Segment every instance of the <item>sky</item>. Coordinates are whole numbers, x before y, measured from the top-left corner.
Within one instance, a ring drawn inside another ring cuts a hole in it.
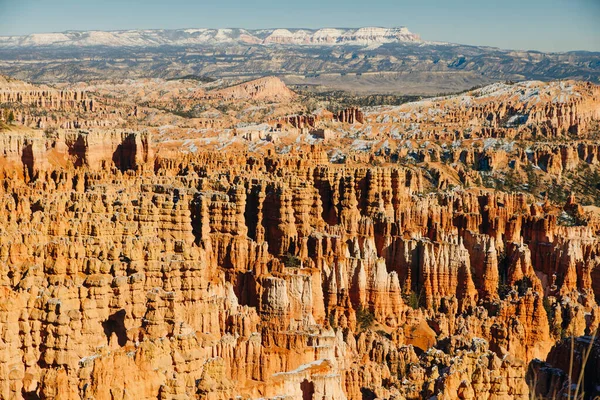
[[[388,27],[406,26],[426,40],[490,46],[511,49],[550,51],[564,51],[579,50],[600,51],[600,0],[344,0],[211,0],[171,0],[167,1],[145,0],[0,0],[0,36],[79,30],[170,29],[185,28],[301,28],[381,26]]]

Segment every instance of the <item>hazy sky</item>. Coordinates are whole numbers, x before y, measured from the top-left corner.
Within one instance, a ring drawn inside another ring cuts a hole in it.
[[[0,35],[14,35],[71,30],[110,30],[129,29],[225,27],[260,28],[286,27],[295,28],[382,26],[406,26],[426,40],[446,41],[465,44],[484,45],[515,49],[531,49],[548,51],[585,50],[600,51],[600,0],[343,0],[243,0],[171,0],[167,1],[145,0],[0,0]]]

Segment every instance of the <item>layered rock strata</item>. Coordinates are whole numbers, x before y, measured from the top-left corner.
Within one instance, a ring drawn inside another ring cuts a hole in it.
[[[554,324],[579,335],[597,327],[597,286],[591,276],[597,267],[600,244],[588,229],[557,226],[555,218],[538,211],[527,195],[468,190],[422,196],[425,179],[421,170],[408,167],[341,166],[329,163],[318,147],[304,156],[266,156],[202,153],[182,159],[160,159],[153,167],[121,172],[117,159],[109,166],[89,157],[80,165],[40,169],[29,182],[19,178],[5,180],[0,206],[5,220],[0,238],[3,298],[0,313],[3,322],[0,390],[4,398],[28,396],[78,398],[129,398],[131,392],[142,398],[195,398],[266,397],[354,399],[364,396],[419,398],[427,394],[448,398],[488,395],[527,399],[526,364],[535,357],[545,358],[554,343]],[[550,321],[542,297],[551,299],[555,317]],[[93,154],[93,140],[86,140],[81,154]],[[450,358],[466,356],[457,366],[448,367]],[[505,294],[498,291],[500,283],[509,289]],[[137,152],[121,154],[137,160]]]
[[[56,92],[10,99],[14,120],[0,125],[0,398],[97,399],[372,399],[376,398],[513,399],[569,394],[570,383],[584,375],[588,385],[598,361],[592,336],[599,326],[600,217],[595,219],[593,206],[580,204],[576,194],[560,196],[533,183],[584,180],[586,193],[595,194],[593,175],[598,173],[598,148],[592,127],[597,119],[598,91],[594,85],[569,83],[496,85],[466,95],[362,112],[357,109],[280,118],[294,113],[295,104],[258,100],[267,88],[248,83],[225,92],[215,103],[222,111],[206,110],[204,119],[189,118],[156,108],[181,98],[187,106],[207,99],[207,92],[179,84],[144,82],[139,85],[97,85],[94,109],[81,111],[80,121],[117,121],[128,127],[141,122],[144,129],[32,129],[28,119],[39,106],[39,97],[52,99]],[[47,120],[68,121],[80,105],[52,102],[48,103]],[[565,356],[572,336],[577,369],[565,380]],[[328,140],[304,132],[319,125],[328,126]],[[138,91],[120,102],[106,94],[130,90]],[[484,179],[501,179],[503,187],[485,188]],[[589,367],[581,361],[588,347],[593,350]],[[514,117],[527,111],[529,123]]]

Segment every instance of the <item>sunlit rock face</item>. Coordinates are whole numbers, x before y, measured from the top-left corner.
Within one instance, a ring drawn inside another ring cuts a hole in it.
[[[536,135],[578,134],[574,143],[550,143],[524,150],[474,148],[467,142],[445,147],[432,143],[409,153],[420,159],[404,163],[403,141],[389,131],[402,122],[384,122],[384,112],[399,119],[412,117],[407,110],[452,110],[435,122],[420,116],[421,133],[443,140],[443,124],[475,127],[472,118],[507,119],[503,107],[485,99],[472,110],[455,98],[371,111],[348,108],[343,111],[264,116],[270,134],[281,134],[281,143],[219,131],[232,141],[219,143],[219,151],[204,137],[196,140],[198,148],[183,154],[170,147],[182,131],[152,125],[156,120],[182,121],[167,112],[132,102],[112,107],[137,111],[117,113],[126,126],[117,128],[42,131],[21,120],[0,131],[0,398],[97,399],[362,399],[366,398],[527,399],[535,392],[548,397],[567,382],[550,367],[563,369],[568,343],[560,337],[589,335],[598,328],[600,222],[572,195],[562,203],[540,200],[532,190],[494,190],[475,183],[473,166],[487,150],[486,174],[509,169],[524,173],[524,163],[535,165],[537,175],[555,178],[584,164],[596,169],[598,148],[587,137],[598,116],[597,87],[582,85],[582,97],[557,107],[549,94],[533,106],[510,104],[528,109],[536,122],[516,128],[489,124],[469,132],[485,140],[500,132],[521,141]],[[266,81],[193,93],[210,102],[211,96],[257,107],[259,100],[292,111],[299,99],[276,81]],[[66,116],[88,96],[44,94],[10,100],[30,116],[30,99],[51,97],[50,115]],[[397,153],[356,146],[356,136],[370,131],[378,139],[398,142]],[[81,111],[92,119],[108,108],[109,99],[89,94],[99,109]],[[296,131],[306,128],[334,129],[338,136],[327,139]],[[495,86],[472,95],[513,98]],[[531,384],[532,371],[554,383],[552,387]],[[215,119],[227,124],[242,114],[238,109]],[[584,354],[589,339],[576,339],[577,354]],[[331,155],[345,151],[344,163]],[[570,90],[549,85],[548,92]],[[599,363],[594,346],[591,366]]]

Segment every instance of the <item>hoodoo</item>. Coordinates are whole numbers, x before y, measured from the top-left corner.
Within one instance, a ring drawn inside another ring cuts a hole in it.
[[[428,42],[404,28],[344,28],[340,29],[216,29],[92,31],[0,37],[0,70],[11,74],[0,77],[0,399],[99,400],[255,400],[590,399],[600,396],[600,86],[595,82],[600,64],[593,54],[520,52]],[[396,91],[398,85],[418,84],[419,92]]]

